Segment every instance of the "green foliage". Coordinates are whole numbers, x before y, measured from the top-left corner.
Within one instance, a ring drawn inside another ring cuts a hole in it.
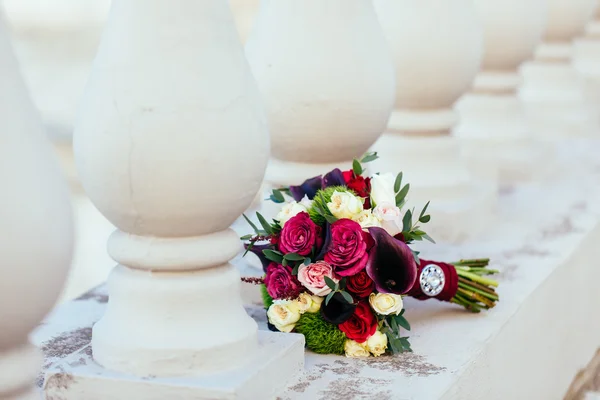
[[[265,284],[261,284],[260,287],[262,299],[265,309],[268,309],[273,303],[274,299],[270,296],[268,292]]]
[[[323,226],[326,221],[330,222],[335,222],[335,219],[327,206],[330,201],[332,196],[335,191],[342,192],[348,192],[355,194],[354,192],[343,186],[333,186],[318,190],[314,198],[312,205],[309,211],[310,218],[318,225]]]
[[[337,326],[327,322],[321,317],[320,313],[306,313],[301,316],[295,327],[296,332],[304,334],[307,348],[319,354],[333,354],[342,355],[345,353],[344,348],[346,337],[344,333],[339,330]]]

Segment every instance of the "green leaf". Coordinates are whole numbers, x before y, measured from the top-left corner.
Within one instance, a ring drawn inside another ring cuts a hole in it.
[[[401,316],[405,313],[406,309],[403,308],[400,313],[399,316]]]
[[[311,258],[307,257],[304,260],[303,264],[307,266],[311,264],[312,262]]]
[[[270,235],[274,232],[273,231],[271,226],[263,216],[258,212],[256,212],[257,217],[263,228],[265,232],[269,235]]]
[[[392,317],[388,319],[391,328],[393,332],[397,332],[399,331],[398,326],[398,324],[395,318]]]
[[[363,171],[360,161],[359,161],[355,159],[353,161],[353,170],[355,175],[361,175]]]
[[[431,217],[430,215],[425,215],[419,218],[419,222],[424,223],[428,223],[430,221]]]
[[[293,275],[297,275],[298,273],[299,268],[300,264],[297,265],[293,268],[292,273]]]
[[[284,259],[291,261],[302,261],[306,258],[305,257],[295,253],[289,253],[284,255]]]
[[[373,161],[379,158],[377,152],[369,152],[364,155],[360,161],[362,162],[360,163],[368,163]]]
[[[396,196],[396,205],[399,207],[401,207],[401,203],[403,205],[405,199],[410,189],[410,184],[406,184],[400,191]]]
[[[394,188],[394,192],[397,193],[399,192],[402,184],[403,174],[401,171],[397,176],[395,181]]]
[[[401,352],[401,347],[400,349],[396,347],[395,342],[397,340],[393,334],[389,331],[386,331],[385,333],[388,338],[388,342],[391,348],[393,354],[394,353],[395,354]]]
[[[348,303],[353,304],[353,299],[351,295],[347,292],[343,291],[340,291],[341,294]]]
[[[396,324],[408,331],[412,330],[411,329],[411,327],[409,323],[406,319],[406,318],[400,315],[397,315],[394,321],[398,323]]]
[[[427,209],[430,203],[430,201],[428,201],[422,210],[419,216],[419,220],[420,219],[424,216]]]
[[[399,340],[400,343],[404,351],[412,352],[412,349],[409,341],[407,337],[401,337]]]
[[[329,302],[335,293],[335,292],[332,291],[332,292],[328,294],[325,300],[325,305],[328,305]]]
[[[254,230],[258,235],[260,232],[255,224],[244,214],[243,215],[244,218]]]
[[[285,202],[285,199],[281,191],[277,190],[278,189],[273,189],[271,197],[273,201],[277,203],[281,203]]]
[[[247,234],[249,235],[245,235],[241,237],[240,236],[240,240],[244,240],[243,241],[251,239],[254,235],[252,234]]]
[[[423,238],[435,244],[436,243],[429,235],[425,234],[424,236],[423,234]]]
[[[283,259],[283,255],[280,252],[269,249],[266,249],[262,251],[266,258],[277,263],[282,263]]]
[[[418,266],[420,263],[419,255],[421,253],[418,251],[411,250],[413,254],[414,259]]]
[[[407,210],[403,218],[403,232],[410,232],[412,227],[412,212],[409,210]]]
[[[338,221],[338,219],[332,215],[326,214],[328,215],[323,215],[323,216],[326,220],[328,223],[332,224]]]
[[[284,257],[281,263],[283,266],[287,266],[288,264],[288,262]]]
[[[327,286],[332,290],[336,290],[337,288],[337,284],[330,278],[326,276],[324,276],[324,279]]]
[[[339,285],[340,289],[345,289],[346,285],[346,281],[347,279],[348,278],[344,277],[340,280]]]
[[[243,257],[245,257],[248,252],[252,249],[255,243],[253,242],[251,242],[247,247],[245,251],[242,256]]]

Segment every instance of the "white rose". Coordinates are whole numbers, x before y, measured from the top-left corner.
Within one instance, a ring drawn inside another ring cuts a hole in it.
[[[307,293],[300,293],[299,297],[296,300],[297,303],[299,308],[299,312],[302,314],[309,311],[313,305],[313,300],[311,295]]]
[[[388,340],[386,335],[379,331],[376,331],[375,334],[369,337],[366,342],[367,349],[373,354],[373,356],[377,357],[385,353],[387,348]]]
[[[285,204],[276,216],[275,219],[281,223],[279,224],[283,227],[287,221],[298,214],[302,212],[308,212],[308,208],[304,205],[300,203],[293,201],[295,202],[290,202]]]
[[[294,328],[296,323],[300,318],[301,314],[299,305],[296,301],[282,300],[275,300],[268,310],[267,315],[269,322],[275,326],[279,331],[287,333],[291,332]]]
[[[371,306],[378,314],[383,315],[392,315],[390,314],[398,315],[402,311],[403,307],[403,301],[400,295],[384,293],[372,293],[369,297],[369,302]]]
[[[402,221],[401,210],[393,203],[379,203],[373,210],[373,215],[382,221],[381,226],[392,236],[393,236],[402,231]]]
[[[346,357],[353,358],[369,357],[370,354],[367,348],[366,343],[361,344],[353,340],[349,339],[345,341],[344,348]]]
[[[312,295],[314,296],[311,296],[312,301],[312,305],[311,306],[306,312],[311,313],[315,313],[319,312],[321,307],[321,303],[322,303],[324,298],[323,297]]]
[[[376,174],[371,177],[371,197],[372,205],[374,206],[385,203],[395,204],[395,199],[396,195],[394,189],[395,178],[393,174],[389,173],[383,174]]]
[[[349,192],[341,192],[335,191],[331,197],[331,202],[328,203],[327,206],[331,212],[336,218],[341,219],[345,218],[352,219],[352,217],[363,211],[363,201],[359,198]]]
[[[373,214],[371,210],[367,209],[356,215],[352,219],[360,224],[361,228],[366,229],[372,227],[381,227],[381,220]]]
[[[314,200],[310,200],[306,194],[301,200],[301,201],[298,203],[302,205],[308,210],[312,207],[313,201]]]

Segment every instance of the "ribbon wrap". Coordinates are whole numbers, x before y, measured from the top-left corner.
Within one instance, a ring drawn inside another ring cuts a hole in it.
[[[411,289],[407,294],[409,296],[423,301],[434,298],[443,301],[449,301],[456,295],[458,288],[458,275],[454,266],[450,264],[441,262],[420,259],[420,262],[417,273],[417,278]],[[423,292],[420,282],[420,277],[423,269],[431,264],[439,267],[443,271],[445,278],[444,286],[441,292],[435,296],[431,296]]]

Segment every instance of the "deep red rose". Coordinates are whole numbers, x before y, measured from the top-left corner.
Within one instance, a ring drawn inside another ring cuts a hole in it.
[[[371,183],[370,185],[371,178],[365,178],[361,176],[356,176],[352,170],[348,170],[343,172],[344,179],[347,187],[353,191],[360,197],[365,199],[364,205],[364,209],[371,209],[370,199]]]
[[[342,276],[348,276],[356,274],[364,269],[368,260],[368,249],[372,248],[373,241],[369,234],[363,231],[361,227],[357,222],[347,219],[341,219],[330,225],[330,234],[331,238],[324,259],[333,266],[337,275]]]
[[[288,266],[284,266],[273,262],[269,264],[264,281],[268,294],[274,299],[295,299],[303,290],[303,286],[292,273],[292,268]]]
[[[366,298],[374,291],[375,285],[374,281],[369,277],[365,270],[363,270],[356,274],[348,277],[346,283],[346,290],[360,298]]]
[[[311,253],[313,246],[319,247],[319,242],[321,239],[321,228],[314,223],[310,218],[309,214],[305,212],[301,212],[287,221],[284,226],[280,234],[279,241],[279,250],[285,254],[290,253],[295,253],[303,256],[307,256]]]
[[[368,304],[365,302],[360,302],[357,306],[353,315],[348,320],[343,323],[338,325],[338,328],[345,333],[348,338],[359,343],[363,343],[376,332],[378,325],[378,320]]]

